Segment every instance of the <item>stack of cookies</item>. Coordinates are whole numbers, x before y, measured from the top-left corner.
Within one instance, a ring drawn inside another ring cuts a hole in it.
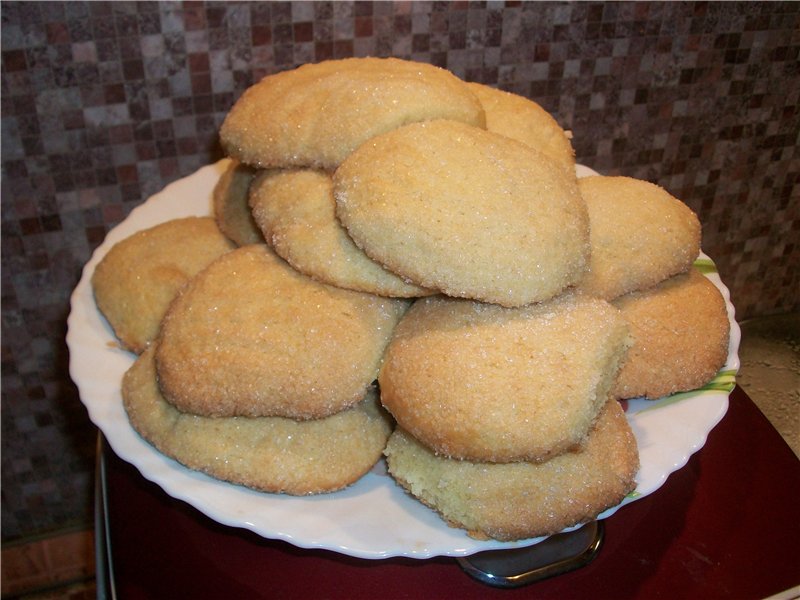
[[[578,177],[570,137],[536,102],[485,86],[461,81],[445,69],[398,59],[361,58],[322,62],[267,77],[243,93],[224,122],[219,135],[230,162],[213,192],[213,217],[179,220],[139,233],[116,245],[98,266],[92,282],[97,302],[123,346],[140,355],[122,381],[123,401],[133,427],[156,448],[191,468],[263,491],[296,494],[329,492],[354,483],[385,455],[390,475],[412,495],[473,537],[512,540],[549,534],[590,519],[622,500],[635,486],[639,451],[618,399],[693,389],[711,379],[727,357],[728,322],[723,299],[715,287],[691,267],[700,250],[700,225],[691,209],[654,184],[623,177]],[[142,291],[159,302],[128,303]],[[140,321],[135,338],[129,332],[131,321]]]

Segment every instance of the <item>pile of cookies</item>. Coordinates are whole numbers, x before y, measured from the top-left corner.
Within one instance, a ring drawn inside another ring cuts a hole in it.
[[[691,267],[700,250],[700,225],[692,210],[657,186],[631,178],[594,176],[578,180],[570,137],[545,110],[529,99],[461,80],[442,68],[398,59],[356,58],[312,64],[267,77],[244,92],[223,123],[219,138],[231,161],[213,191],[213,216],[178,219],[138,233],[113,247],[96,269],[92,282],[97,303],[122,345],[139,356],[122,381],[123,401],[133,427],[156,448],[194,470],[270,493],[309,494],[339,490],[360,478],[384,455],[393,479],[449,523],[478,538],[510,540],[549,534],[591,519],[634,489],[639,451],[618,399],[642,396],[653,398],[702,385],[714,376],[727,357],[728,323],[724,302],[716,287]]]

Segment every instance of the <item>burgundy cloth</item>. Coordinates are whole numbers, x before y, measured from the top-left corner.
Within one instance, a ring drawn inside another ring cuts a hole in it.
[[[800,461],[746,394],[738,386],[731,395],[729,412],[709,436],[706,444],[654,494],[628,505],[606,520],[605,544],[592,564],[566,574],[509,591],[491,588],[472,579],[450,558],[361,560],[326,551],[305,551],[282,541],[266,540],[248,531],[219,525],[185,503],[170,497],[106,448],[108,514],[116,591],[121,599],[320,598],[374,599],[409,598],[611,598],[699,598],[763,598],[800,584]]]

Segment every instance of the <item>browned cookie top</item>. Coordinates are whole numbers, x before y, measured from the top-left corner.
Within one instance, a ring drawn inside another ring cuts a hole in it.
[[[613,303],[629,323],[633,343],[612,392],[616,398],[630,398],[642,396],[653,399],[675,392],[696,389],[711,380],[727,359],[730,328],[724,298],[714,284],[692,267],[688,272],[671,277],[653,288],[619,297]]]
[[[520,141],[538,150],[573,171],[575,167],[575,156],[569,137],[552,115],[537,103],[525,97],[478,83],[468,83],[469,88],[480,100],[486,115],[486,129]]]
[[[459,120],[478,126],[485,126],[482,105],[462,81],[446,70],[427,64],[392,58],[373,58],[369,57],[324,61],[268,76],[248,89],[234,105],[225,120],[220,131],[222,145],[229,156],[256,167],[310,166],[315,168],[334,169],[359,145],[372,137],[408,123],[440,118]]]
[[[98,264],[92,277],[92,287],[97,305],[108,321],[122,345],[135,353],[141,353],[159,332],[161,321],[171,301],[186,282],[199,271],[234,246],[220,231],[211,217],[189,217],[169,221],[136,233],[115,244]]]
[[[434,509],[452,526],[466,529],[469,535],[478,539],[514,540],[553,534],[573,525],[594,519],[604,510],[619,503],[635,486],[635,476],[640,466],[636,441],[618,402],[612,400],[606,403],[582,448],[577,451],[564,453],[542,463],[521,462],[506,464],[490,464],[446,458],[435,454],[399,428],[393,433],[385,450],[389,471],[409,492]]]
[[[278,254],[300,272],[330,285],[391,297],[416,297],[429,295],[433,292],[407,282],[372,260],[354,244],[336,218],[331,176],[325,172],[308,169],[278,169],[262,171],[252,185],[250,202],[255,220],[268,242]]]
[[[698,218],[689,207],[662,188],[649,182],[628,177],[593,176],[580,179],[579,186],[589,211],[591,254],[588,272],[577,288],[583,293],[610,300],[623,294],[652,286],[671,276],[689,269],[700,252],[701,230]]]
[[[536,150],[513,139],[454,121],[439,120],[408,125],[374,138],[351,154],[334,174],[334,193],[337,205],[336,214],[352,238],[373,259],[416,284],[448,294],[512,307],[552,298],[582,277],[588,258],[589,225],[585,204],[580,194],[575,175]]]
[[[283,416],[291,418],[322,418],[359,403],[377,374],[383,351],[408,303],[328,286],[298,273],[263,244],[246,246],[231,251],[195,277],[171,306],[163,324],[157,356],[158,379],[166,399],[182,411],[208,416]]]
[[[418,300],[401,321],[388,348],[379,378],[382,402],[405,430],[440,454],[484,462],[508,462],[518,460],[540,460],[565,451],[581,443],[605,401],[628,344],[628,329],[618,311],[603,300],[563,298],[515,309],[439,296]]]
[[[365,474],[379,459],[391,430],[390,418],[379,407],[374,389],[369,392],[366,399],[354,407],[324,419],[299,421],[278,417],[249,418],[245,417],[211,418],[182,413],[164,399],[158,387],[154,357],[154,347],[150,347],[125,374],[122,384],[122,393],[125,410],[134,429],[160,451],[190,468],[202,471],[216,478],[264,491],[297,495],[330,492],[347,486]]]

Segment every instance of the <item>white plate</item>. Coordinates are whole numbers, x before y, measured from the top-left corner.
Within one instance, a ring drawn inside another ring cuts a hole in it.
[[[448,527],[435,513],[407,495],[386,473],[382,462],[350,488],[332,494],[309,497],[295,497],[261,493],[220,481],[190,470],[159,453],[131,428],[122,405],[119,383],[136,356],[116,347],[114,334],[95,306],[89,281],[97,263],[114,244],[137,231],[174,218],[211,214],[211,190],[228,163],[222,160],[172,184],[132,211],[129,217],[111,231],[84,268],[83,275],[72,296],[67,338],[70,354],[70,373],[93,422],[99,427],[118,456],[136,466],[146,478],[158,484],[171,496],[184,500],[214,520],[227,525],[246,528],[266,538],[281,539],[303,548],[322,548],[361,558],[463,556],[486,550],[529,546],[543,537],[515,542],[476,541],[460,530]],[[617,506],[605,511],[599,518],[606,518],[626,504],[654,492],[704,444],[708,433],[724,416],[738,366],[739,330],[726,286],[722,284],[710,259],[702,254],[698,263],[725,296],[731,327],[729,358],[719,376],[704,389],[655,401],[631,400],[626,413],[639,444],[641,464],[636,491]],[[580,174],[592,173],[587,169],[578,169]]]

